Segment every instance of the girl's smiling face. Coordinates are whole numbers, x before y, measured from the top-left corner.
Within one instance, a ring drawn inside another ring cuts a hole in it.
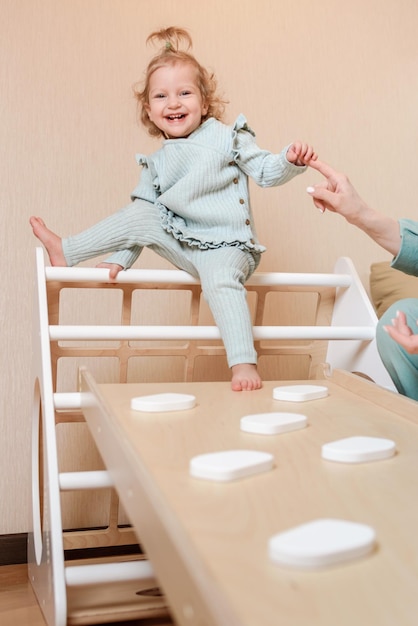
[[[207,114],[208,107],[203,101],[201,93],[196,80],[196,71],[190,63],[177,63],[173,65],[163,66],[154,71],[149,80],[149,102],[144,105],[150,119],[164,134],[168,138],[185,138],[200,126],[202,118]]]

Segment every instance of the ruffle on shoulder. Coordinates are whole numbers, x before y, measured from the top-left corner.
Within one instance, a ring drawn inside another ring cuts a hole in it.
[[[157,172],[154,164],[152,158],[146,155],[138,153],[140,154],[136,154],[136,160],[138,165],[142,166],[148,170],[146,175],[147,179],[152,185],[155,190],[159,190],[159,180]]]
[[[235,130],[235,135],[239,130],[244,130],[250,133],[255,137],[255,133],[248,125],[246,117],[242,114],[240,114],[237,118],[233,126],[233,133]]]
[[[232,128],[232,147],[234,158],[234,160],[239,160],[240,156],[240,150],[241,146],[240,139],[240,133],[243,131],[255,137],[255,133],[248,125],[246,117],[241,113],[237,118]]]
[[[140,165],[148,167],[148,158],[146,155],[138,153],[135,157],[136,159],[137,164]]]

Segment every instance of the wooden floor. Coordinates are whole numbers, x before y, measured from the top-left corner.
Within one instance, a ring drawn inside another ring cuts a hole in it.
[[[21,565],[12,565],[0,566],[0,626],[47,626],[37,602],[27,576],[27,564]],[[173,623],[170,621],[149,619],[147,620],[134,621],[119,623],[108,624],[105,626],[162,626],[163,623],[167,625]]]
[[[3,626],[45,626],[45,622],[27,577],[27,564],[21,565],[0,566],[0,624]]]

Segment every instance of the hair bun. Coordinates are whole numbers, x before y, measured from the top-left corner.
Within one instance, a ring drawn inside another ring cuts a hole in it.
[[[149,35],[146,41],[147,45],[150,42],[157,44],[163,44],[163,50],[169,52],[176,52],[180,50],[185,43],[185,50],[192,48],[192,40],[190,35],[187,30],[177,27],[169,27],[154,32]]]

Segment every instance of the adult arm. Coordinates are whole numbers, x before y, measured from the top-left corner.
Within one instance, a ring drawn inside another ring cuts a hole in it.
[[[405,272],[418,276],[418,223],[411,220],[401,219],[399,222],[380,213],[367,205],[345,175],[337,172],[327,164],[317,160],[310,162],[310,166],[320,172],[325,178],[324,182],[307,190],[313,197],[315,205],[322,211],[328,210],[340,214],[350,223],[361,229],[377,243],[394,255],[392,266]],[[391,320],[392,324],[383,327],[391,338],[404,348],[410,354],[418,354],[418,334],[409,326],[404,312],[398,311],[395,318]]]

